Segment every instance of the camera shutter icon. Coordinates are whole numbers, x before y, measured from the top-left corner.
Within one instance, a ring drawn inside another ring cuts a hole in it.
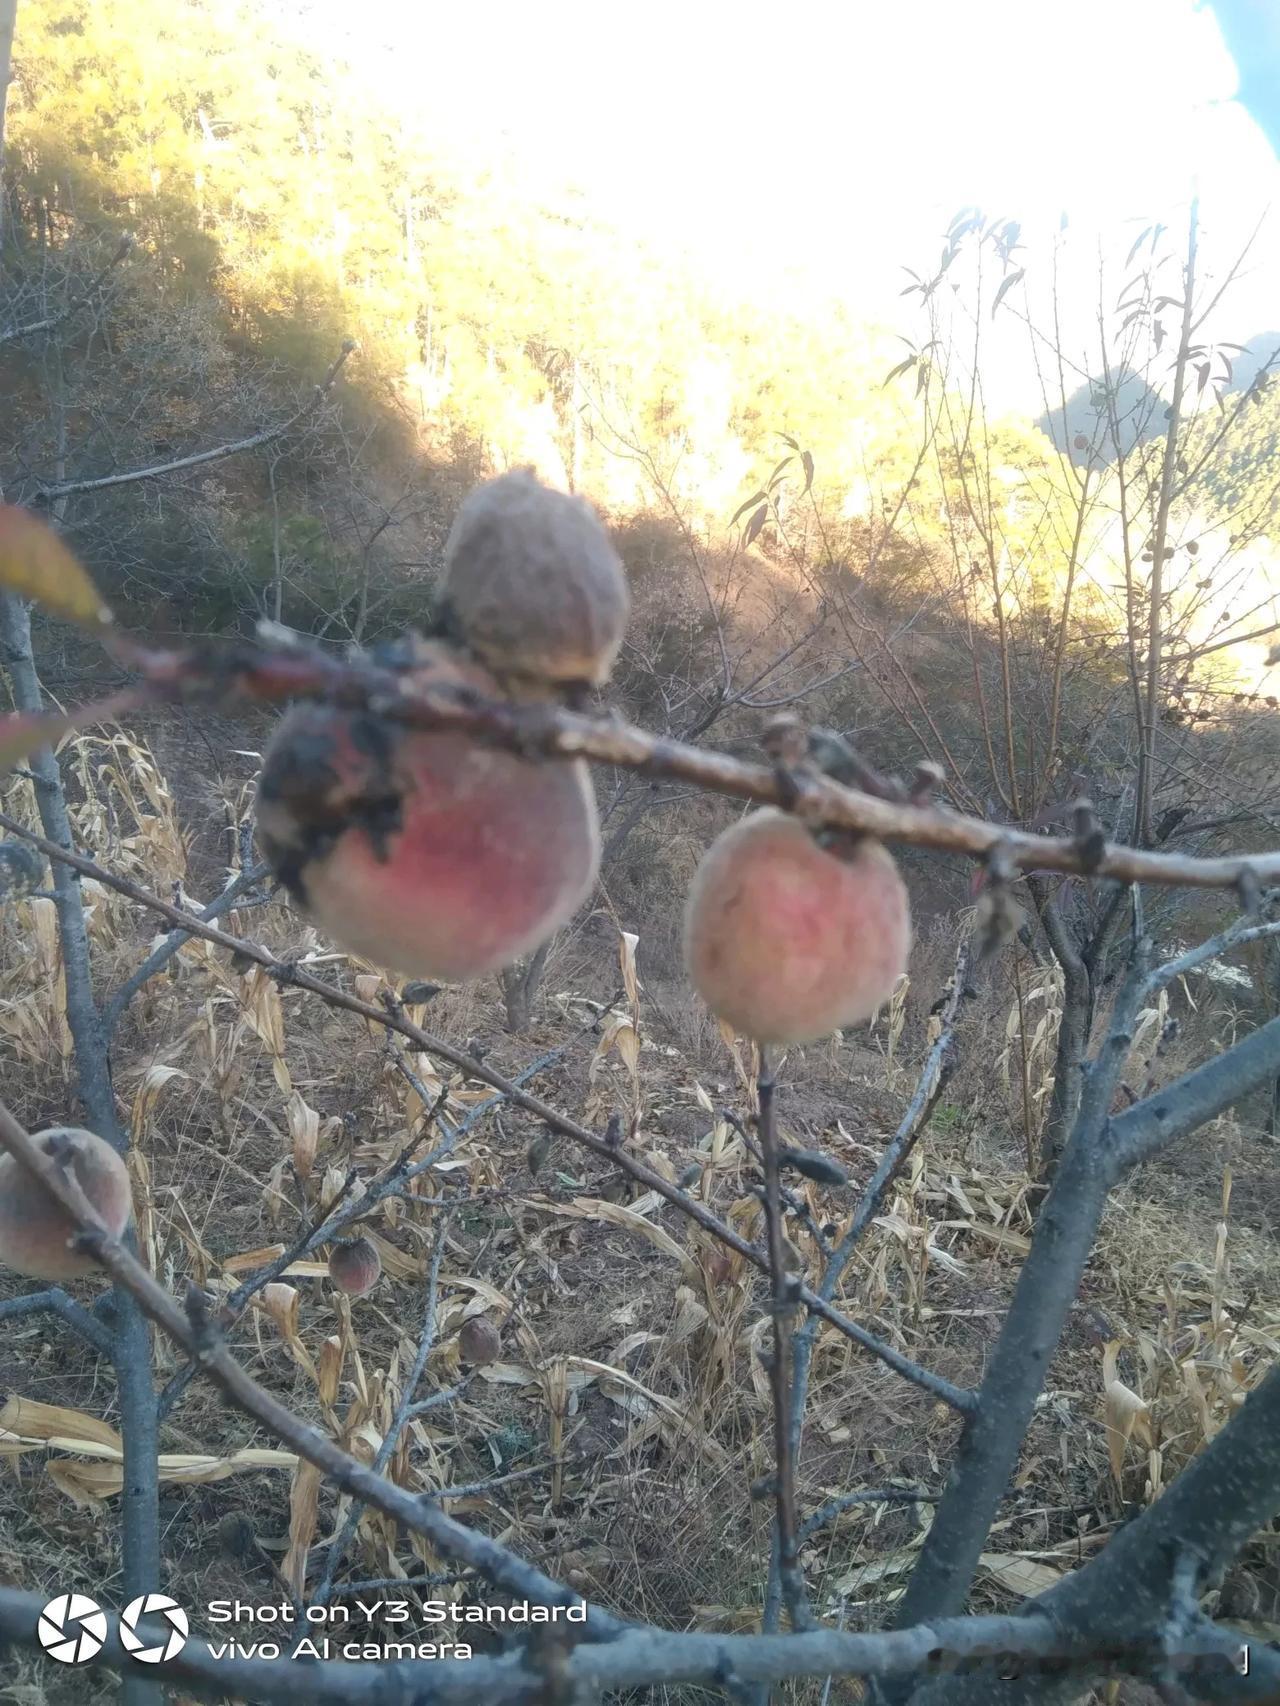
[[[121,1644],[139,1663],[160,1664],[175,1657],[185,1645],[189,1634],[189,1624],[186,1612],[169,1596],[159,1593],[141,1595],[129,1603],[120,1614],[119,1629]],[[139,1633],[138,1626],[143,1619],[151,1619],[154,1632]]]
[[[66,1664],[82,1664],[94,1658],[104,1645],[107,1633],[107,1617],[95,1600],[83,1594],[71,1593],[56,1597],[43,1608],[38,1623],[37,1634],[42,1647],[53,1659]]]

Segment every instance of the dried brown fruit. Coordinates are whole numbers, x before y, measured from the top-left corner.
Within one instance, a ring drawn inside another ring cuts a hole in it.
[[[379,1280],[382,1270],[381,1259],[375,1245],[366,1237],[361,1236],[335,1245],[331,1250],[328,1263],[330,1279],[337,1288],[351,1295],[362,1295],[370,1291]]]
[[[459,1351],[463,1361],[475,1367],[487,1366],[495,1361],[501,1350],[501,1338],[498,1330],[486,1315],[477,1315],[469,1318],[464,1322],[459,1334]]]
[[[502,475],[475,488],[460,508],[447,545],[444,601],[460,635],[494,672],[550,683],[602,683],[609,675],[622,642],[629,611],[629,595],[623,566],[598,515],[584,500],[544,487],[529,470]]]

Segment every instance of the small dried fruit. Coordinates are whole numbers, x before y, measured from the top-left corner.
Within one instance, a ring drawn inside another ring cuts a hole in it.
[[[335,1245],[331,1250],[328,1263],[330,1279],[338,1289],[351,1295],[362,1295],[370,1291],[380,1278],[382,1270],[381,1259],[376,1247],[367,1237],[360,1236]]]
[[[464,641],[494,672],[549,683],[601,683],[608,678],[624,635],[630,606],[624,568],[599,517],[585,501],[544,487],[530,471],[520,469],[477,486],[460,508],[446,548],[445,604]]]
[[[486,1315],[477,1315],[469,1318],[464,1322],[459,1334],[459,1351],[463,1361],[475,1367],[487,1366],[495,1361],[501,1349],[501,1338],[498,1330]]]

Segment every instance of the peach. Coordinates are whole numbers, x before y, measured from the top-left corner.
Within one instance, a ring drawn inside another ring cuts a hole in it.
[[[30,1277],[57,1283],[96,1272],[101,1266],[90,1253],[72,1247],[78,1228],[65,1212],[11,1154],[0,1155],[0,1264]],[[106,1141],[87,1129],[57,1126],[33,1135],[33,1140],[79,1188],[113,1237],[121,1237],[132,1218],[132,1188],[124,1160]]]
[[[462,1325],[459,1336],[459,1352],[463,1361],[475,1367],[487,1366],[495,1361],[501,1350],[501,1338],[498,1330],[486,1315],[469,1317]]]
[[[891,854],[875,839],[827,832],[823,846],[798,819],[770,808],[749,815],[720,835],[702,859],[689,891],[684,928],[685,964],[694,987],[715,1014],[740,1033],[766,1045],[814,1042],[833,1031],[868,1020],[888,998],[907,964],[912,939],[908,895]]]
[[[599,517],[585,501],[542,486],[530,471],[520,469],[477,486],[461,506],[447,544],[444,601],[453,623],[470,648],[495,672],[553,684],[600,684],[608,678],[623,638],[629,612],[629,595],[623,565]]]
[[[478,742],[461,732],[412,729],[371,713],[306,703],[288,711],[268,747],[258,788],[256,812],[261,850],[296,901],[341,948],[413,979],[462,982],[495,972],[538,947],[574,914],[595,885],[600,847],[597,809],[583,762],[537,762]],[[478,666],[461,666],[444,654],[444,679],[454,678],[496,697],[499,689]]]
[[[366,1237],[361,1236],[334,1245],[330,1253],[328,1263],[330,1279],[338,1289],[352,1295],[362,1295],[371,1290],[381,1276],[382,1266],[377,1247]]]

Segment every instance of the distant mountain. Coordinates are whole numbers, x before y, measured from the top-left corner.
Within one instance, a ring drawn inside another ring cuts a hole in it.
[[[1243,485],[1255,467],[1261,472],[1277,449],[1270,428],[1280,425],[1280,404],[1272,403],[1269,385],[1256,401],[1252,399],[1239,420],[1231,427],[1222,447],[1227,459],[1219,495],[1224,502],[1238,503],[1243,495]],[[1066,450],[1078,465],[1088,460],[1091,447],[1096,446],[1106,464],[1115,458],[1107,425],[1102,379],[1094,377],[1079,386],[1067,399],[1065,417],[1061,407],[1040,418],[1037,424],[1060,450]],[[1121,376],[1117,388],[1117,411],[1121,442],[1126,453],[1164,434],[1167,403],[1140,375],[1130,372]],[[1232,377],[1225,396],[1238,400],[1238,392],[1250,390],[1265,367],[1274,376],[1271,382],[1280,389],[1280,329],[1255,333],[1239,352],[1223,351],[1232,358]]]
[[[1078,464],[1088,460],[1090,447],[1095,447],[1105,462],[1113,460],[1112,438],[1108,426],[1103,379],[1091,378],[1068,396],[1065,411],[1060,407],[1043,416],[1036,423],[1059,450],[1068,451]],[[1163,434],[1166,404],[1139,374],[1121,372],[1116,383],[1116,410],[1120,441],[1126,455],[1135,447]],[[1079,438],[1085,441],[1083,446],[1076,443]]]
[[[1262,366],[1270,364],[1273,371],[1280,370],[1280,330],[1271,330],[1255,334],[1247,342],[1242,353],[1238,354],[1233,361],[1231,391],[1247,389],[1253,382]]]

